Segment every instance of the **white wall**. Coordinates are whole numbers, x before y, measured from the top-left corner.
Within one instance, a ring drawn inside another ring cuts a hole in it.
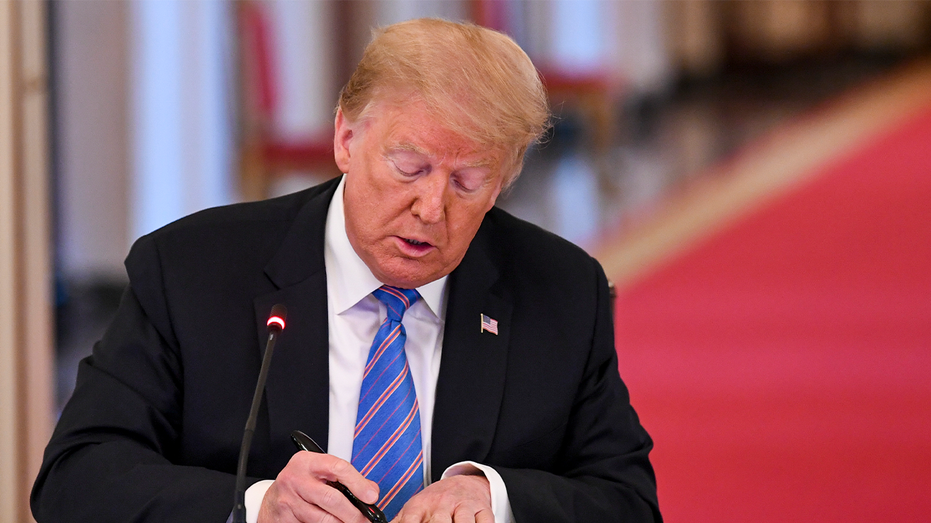
[[[295,2],[291,0],[270,0],[267,4],[272,30],[274,57],[274,70],[278,72],[278,104],[273,115],[275,130],[282,140],[295,141],[319,139],[332,140],[334,109],[337,101],[339,88],[334,80],[335,72],[334,60],[337,55],[333,5],[328,2]]]
[[[56,120],[54,132],[58,150],[57,166],[58,268],[68,281],[79,282],[124,279],[122,262],[135,238],[193,211],[237,200],[235,172],[235,91],[232,2],[223,1],[145,0],[121,3],[110,0],[83,0],[54,3],[53,24]]]
[[[130,219],[129,241],[192,212],[233,201],[235,180],[232,86],[234,80],[230,32],[233,28],[232,3],[217,1],[139,0],[130,4],[131,92],[132,173],[129,185]]]
[[[128,43],[126,21],[128,3],[105,0],[85,0],[78,2],[55,2],[52,28],[55,45],[54,67],[57,85],[53,87],[57,120],[53,133],[58,146],[57,180],[58,191],[59,267],[65,277],[78,280],[101,278],[112,279],[123,278],[122,262],[128,247],[128,218],[129,132],[127,90]]]
[[[425,17],[438,17],[456,21],[465,19],[468,14],[467,7],[467,2],[451,0],[382,0],[377,2],[378,8],[376,24],[381,25],[386,25],[414,18]]]

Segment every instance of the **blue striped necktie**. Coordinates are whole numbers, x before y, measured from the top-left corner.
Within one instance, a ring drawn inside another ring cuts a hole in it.
[[[384,285],[372,294],[387,306],[387,317],[378,330],[369,353],[363,377],[352,452],[352,465],[366,477],[379,484],[380,498],[377,504],[389,520],[393,519],[407,501],[423,488],[423,452],[419,406],[414,385],[404,349],[406,333],[401,321],[403,314],[420,296],[416,290],[402,289]]]

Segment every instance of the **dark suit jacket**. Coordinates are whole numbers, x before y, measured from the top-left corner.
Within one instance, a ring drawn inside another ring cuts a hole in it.
[[[130,282],[114,321],[90,357],[81,363],[75,391],[48,446],[32,497],[33,512],[39,522],[225,521],[231,510],[238,450],[265,344],[267,314],[275,302],[288,305],[288,324],[276,347],[249,461],[250,480],[275,477],[295,452],[288,433],[300,428],[326,447],[328,414],[327,302],[323,250],[325,215],[338,179],[311,189],[273,200],[206,210],[137,240],[125,262]],[[434,412],[432,471],[435,481],[447,466],[466,459],[494,466],[504,479],[517,522],[659,521],[653,472],[647,457],[653,443],[640,425],[618,374],[607,285],[601,266],[579,248],[494,208],[489,212],[460,266],[451,274],[443,351]],[[499,335],[479,331],[482,312],[498,321]]]

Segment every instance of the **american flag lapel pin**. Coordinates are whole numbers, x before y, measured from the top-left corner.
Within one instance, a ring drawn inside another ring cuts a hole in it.
[[[483,333],[487,331],[493,334],[498,335],[498,322],[490,317],[483,313],[481,315],[481,332]]]

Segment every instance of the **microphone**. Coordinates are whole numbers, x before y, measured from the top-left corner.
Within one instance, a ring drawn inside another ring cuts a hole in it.
[[[267,378],[268,370],[275,343],[279,335],[284,328],[288,309],[282,304],[275,304],[272,308],[267,322],[268,330],[268,337],[266,347],[249,414],[246,423],[239,456],[235,488],[234,505],[232,517],[233,523],[246,523],[246,512],[244,504],[245,482],[247,463],[255,428],[257,418]]]

